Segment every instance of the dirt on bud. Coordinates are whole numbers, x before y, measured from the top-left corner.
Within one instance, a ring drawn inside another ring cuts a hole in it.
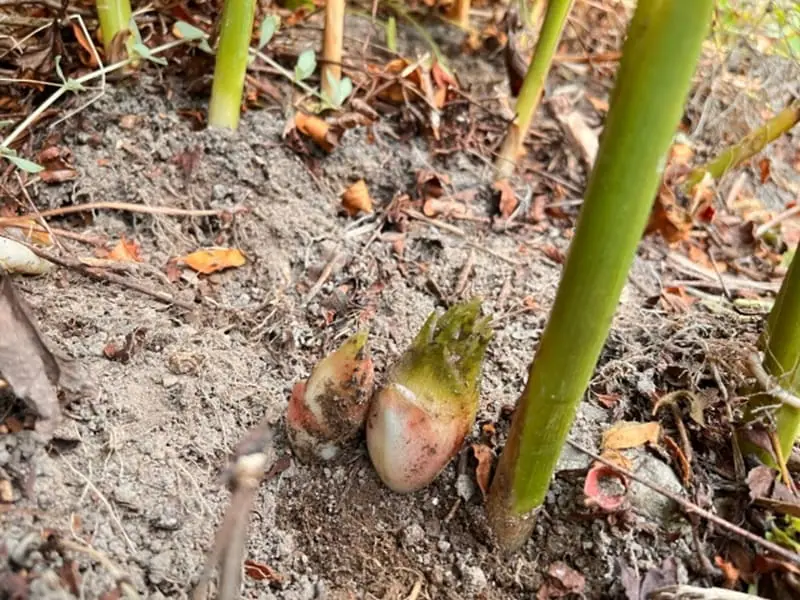
[[[318,363],[307,380],[295,384],[288,407],[286,420],[289,440],[296,456],[303,462],[310,462],[315,460],[328,461],[337,457],[343,445],[355,437],[364,423],[373,389],[374,377],[373,364],[366,351],[367,331],[358,333],[345,342],[341,347]]]

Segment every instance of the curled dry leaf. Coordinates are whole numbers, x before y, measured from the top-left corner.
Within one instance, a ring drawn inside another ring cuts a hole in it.
[[[661,429],[658,422],[649,422],[643,423],[622,421],[615,424],[603,433],[603,440],[602,445],[604,449],[620,450],[638,447],[648,443],[657,444]]]
[[[473,454],[477,462],[476,473],[476,480],[485,500],[488,493],[494,459],[494,453],[488,445],[484,444],[472,444]]]
[[[265,581],[269,582],[280,583],[285,579],[283,575],[277,572],[266,564],[257,562],[252,560],[244,560],[244,570],[246,575],[252,579],[259,581]]]
[[[57,395],[58,382],[62,375],[60,365],[45,344],[27,309],[17,295],[9,276],[0,269],[0,356],[0,373],[11,388],[16,396],[26,402],[37,414],[39,418],[36,424],[36,430],[47,438],[52,434],[61,413]]]
[[[227,268],[238,267],[246,264],[246,259],[244,255],[240,250],[233,248],[227,248],[214,247],[196,251],[179,259],[180,261],[199,273],[208,274],[216,272]]]
[[[494,187],[498,194],[498,208],[500,213],[503,218],[508,219],[517,207],[519,203],[513,189],[508,180],[504,179],[495,182]]]
[[[369,213],[373,213],[373,203],[366,184],[363,178],[345,190],[341,197],[343,207],[350,216],[356,216],[360,212]]]
[[[330,153],[338,144],[341,132],[338,128],[333,127],[326,121],[318,117],[299,112],[294,116],[294,124],[297,130],[309,137],[320,147],[326,152]]]

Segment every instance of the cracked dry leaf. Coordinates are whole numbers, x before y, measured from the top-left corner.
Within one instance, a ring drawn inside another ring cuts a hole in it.
[[[0,373],[11,388],[16,396],[26,402],[38,415],[36,430],[48,439],[51,435],[61,414],[57,394],[57,387],[61,374],[61,369],[56,359],[46,346],[37,328],[15,290],[10,278],[4,271],[0,270],[0,330],[3,334],[0,338]]]
[[[658,422],[649,422],[643,423],[622,421],[615,424],[603,433],[602,448],[607,449],[620,450],[638,447],[648,443],[657,444],[660,433],[660,426]]]

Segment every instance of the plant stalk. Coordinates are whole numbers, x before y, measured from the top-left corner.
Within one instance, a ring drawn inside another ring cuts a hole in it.
[[[129,30],[131,22],[132,14],[130,0],[97,0],[96,5],[106,59],[107,61],[112,54],[114,38],[121,32]],[[125,45],[130,57],[132,46],[135,40],[133,35],[129,35]]]
[[[516,118],[509,129],[496,161],[497,174],[496,179],[508,179],[513,173],[517,158],[522,151],[527,133],[539,103],[550,66],[569,13],[574,0],[551,0],[548,4],[533,56],[525,76],[516,105]]]
[[[603,346],[638,243],[644,231],[675,130],[679,122],[701,45],[710,25],[713,0],[663,0],[659,2],[639,2],[631,22],[605,128],[551,314],[530,371],[527,383],[514,416],[508,441],[502,453],[488,499],[488,516],[501,547],[509,551],[521,547],[532,532],[536,512],[545,499],[558,457]]]
[[[323,63],[321,71],[321,88],[324,98],[333,99],[336,94],[336,88],[341,80],[344,20],[345,10],[345,0],[327,0],[325,10],[325,17],[323,47]]]
[[[795,253],[775,304],[768,318],[764,340],[766,345],[763,363],[764,370],[783,388],[795,396],[800,395],[800,260]],[[789,457],[795,441],[800,434],[800,410],[784,403],[777,411],[776,416],[777,435],[783,457]]]
[[[760,152],[770,143],[793,128],[800,120],[800,100],[795,100],[789,106],[769,120],[762,126],[748,134],[736,144],[724,150],[714,159],[708,163],[691,171],[683,185],[684,191],[689,195],[693,188],[702,181],[708,173],[716,182],[730,170],[737,167]]]
[[[471,0],[455,0],[455,1],[449,12],[450,12],[449,16],[457,25],[463,29],[467,29],[469,26],[469,21],[471,5]]]
[[[255,0],[226,0],[223,10],[208,117],[208,127],[222,127],[234,130],[238,127],[246,72],[255,12]]]

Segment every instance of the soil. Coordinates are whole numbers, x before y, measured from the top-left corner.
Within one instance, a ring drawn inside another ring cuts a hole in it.
[[[137,240],[145,260],[130,276],[199,306],[193,313],[63,268],[43,277],[14,279],[48,341],[80,366],[94,391],[70,403],[53,444],[41,449],[28,429],[0,435],[0,475],[15,481],[13,503],[4,506],[0,550],[9,553],[9,565],[33,571],[30,595],[36,598],[98,598],[116,587],[109,567],[87,555],[69,553],[80,569],[74,590],[64,588],[64,562],[43,547],[42,531],[53,530],[89,545],[112,560],[146,598],[185,597],[201,570],[229,498],[218,477],[238,439],[265,416],[274,424],[277,454],[289,454],[282,418],[294,383],[308,376],[314,363],[365,324],[379,380],[432,311],[455,299],[479,295],[497,327],[486,361],[478,420],[468,443],[483,439],[482,424],[494,424],[499,451],[555,293],[561,266],[556,256],[567,249],[575,212],[570,208],[562,220],[491,227],[495,211],[486,162],[466,152],[434,157],[423,140],[396,141],[393,123],[378,121],[374,131],[350,129],[331,155],[299,156],[282,138],[287,116],[275,109],[248,111],[237,133],[195,129],[178,111],[202,108],[204,100],[185,95],[179,82],[148,75],[112,85],[101,98],[59,127],[60,144],[69,148],[81,178],[69,184],[33,186],[28,190],[39,209],[96,201],[132,202],[157,207],[250,209],[230,219],[173,217],[106,211],[59,220],[87,234]],[[410,495],[393,494],[381,484],[361,443],[337,464],[322,466],[294,462],[260,488],[250,523],[247,558],[274,570],[272,579],[245,578],[244,597],[294,600],[362,598],[531,599],[552,579],[546,573],[560,561],[585,576],[584,598],[626,597],[622,577],[671,564],[678,582],[713,583],[699,568],[691,528],[670,501],[638,484],[630,491],[633,510],[617,517],[598,513],[583,505],[583,481],[590,459],[567,447],[531,540],[519,553],[505,557],[491,542],[469,444],[430,487]],[[570,438],[596,451],[602,432],[617,420],[649,420],[652,392],[691,386],[713,403],[721,398],[711,368],[719,365],[725,381],[735,382],[736,362],[757,336],[761,320],[695,305],[681,314],[667,313],[651,300],[659,295],[667,247],[653,238],[642,245],[589,393],[579,410]],[[427,169],[448,176],[450,191],[476,190],[470,205],[479,221],[387,223],[380,218],[395,196],[415,193],[417,172]],[[211,245],[240,247],[247,257],[245,266],[204,277],[185,269],[176,283],[162,273],[171,258]],[[631,451],[638,473],[663,486],[681,492],[679,472],[666,453]],[[355,219],[341,211],[339,193],[361,177],[368,185],[379,215]],[[706,486],[731,459],[724,441],[700,456],[696,470]],[[107,359],[103,349],[138,331],[142,341],[127,362]],[[577,165],[576,152],[563,140],[559,153]],[[520,198],[530,190],[531,178],[513,182]],[[724,431],[727,417],[716,412],[709,417]],[[86,247],[64,241],[71,253],[86,254]],[[320,287],[314,286],[329,263],[335,265]],[[467,264],[472,265],[463,290],[458,283]],[[498,65],[480,62],[485,73]]]

